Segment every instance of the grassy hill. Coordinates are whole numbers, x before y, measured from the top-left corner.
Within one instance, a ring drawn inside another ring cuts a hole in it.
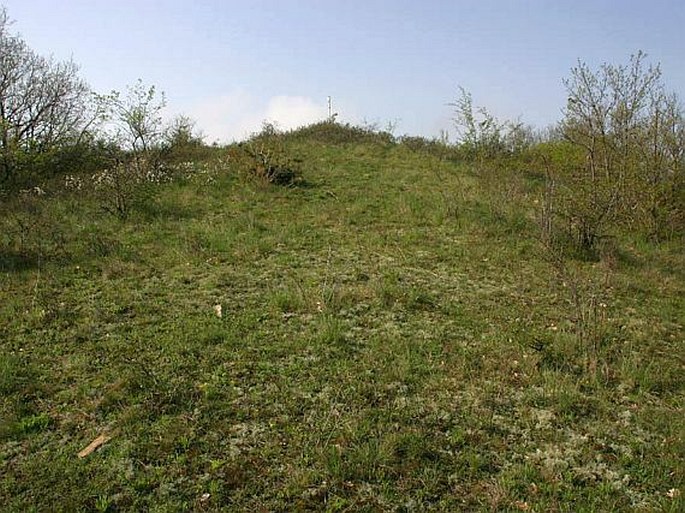
[[[286,140],[288,154],[298,161],[302,180],[293,188],[249,181],[236,172],[228,150],[217,149],[207,158],[178,165],[175,181],[156,186],[124,221],[102,211],[103,198],[56,181],[2,203],[0,246],[0,502],[9,511],[683,511],[685,260],[681,239],[656,245],[628,235],[613,240],[596,259],[555,261],[538,241],[538,215],[543,193],[539,176],[526,169],[499,171],[444,157],[436,147],[417,148],[374,137],[346,141],[304,133]],[[103,433],[109,439],[88,456],[78,453]]]

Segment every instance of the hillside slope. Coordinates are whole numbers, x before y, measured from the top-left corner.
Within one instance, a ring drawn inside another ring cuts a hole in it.
[[[224,158],[187,164],[187,177],[158,187],[152,200],[124,223],[102,212],[93,197],[49,189],[45,196],[28,196],[4,206],[0,275],[0,501],[6,511],[675,511],[683,508],[683,444],[685,260],[680,242],[653,246],[632,239],[619,240],[617,249],[597,262],[574,261],[564,270],[551,262],[538,242],[536,218],[540,192],[533,176],[505,183],[472,167],[397,144],[338,144],[295,139],[289,148],[300,161],[304,183],[292,189],[240,181]],[[78,453],[102,433],[111,438],[91,454],[79,459]]]

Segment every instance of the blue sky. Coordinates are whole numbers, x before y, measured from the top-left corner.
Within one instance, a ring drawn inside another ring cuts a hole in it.
[[[342,121],[397,124],[396,134],[416,134],[432,137],[451,127],[449,102],[455,99],[459,85],[472,93],[475,105],[483,105],[500,118],[517,118],[541,128],[560,119],[566,96],[562,82],[579,58],[594,67],[603,62],[625,63],[636,50],[645,50],[651,63],[661,62],[666,85],[685,99],[685,0],[472,1],[288,0],[275,1],[85,0],[0,0],[15,23],[13,27],[36,52],[79,63],[82,75],[96,91],[122,90],[140,78],[166,92],[169,116],[180,112],[192,116],[210,141],[240,138],[259,127],[264,119],[274,120],[286,129],[326,117],[326,97],[330,95]]]

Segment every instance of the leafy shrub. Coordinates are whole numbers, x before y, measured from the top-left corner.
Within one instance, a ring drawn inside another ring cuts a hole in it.
[[[149,159],[139,155],[134,155],[115,160],[113,165],[92,175],[90,184],[96,197],[99,199],[101,207],[107,212],[123,220],[128,218],[133,209],[149,204],[154,195],[154,188],[159,184],[164,183],[170,180],[170,176],[160,161],[156,159]]]
[[[204,143],[203,136],[196,131],[195,122],[187,116],[178,115],[165,130],[163,145],[164,151],[164,159],[170,163],[177,163],[190,161],[205,158],[208,156],[210,149]]]
[[[609,223],[614,212],[609,201],[611,190],[607,184],[587,181],[584,174],[585,164],[585,156],[582,149],[565,140],[539,144],[536,148],[538,164],[545,172],[545,192],[541,216],[544,242],[558,244],[568,242],[583,254],[592,255],[597,243],[605,234],[604,227]],[[592,186],[596,190],[587,190]]]
[[[291,155],[286,145],[284,134],[277,129],[273,124],[265,123],[261,132],[255,134],[247,141],[234,146],[229,149],[229,156],[235,168],[242,177],[248,180],[264,184],[270,184],[284,186],[293,186],[298,184],[301,180],[299,172],[295,168],[296,161]]]
[[[474,160],[480,160],[518,154],[530,147],[534,139],[532,129],[520,122],[507,121],[500,121],[484,107],[474,108],[471,94],[460,87],[460,96],[449,105],[453,107],[455,112],[454,123],[460,138],[459,146],[465,157]]]
[[[65,232],[63,220],[56,216],[49,206],[52,199],[47,191],[37,186],[30,189],[23,190],[7,201],[0,202],[0,270],[17,270],[41,266],[44,261],[61,259],[69,256],[68,243]]]
[[[685,170],[685,117],[677,96],[665,92],[659,66],[645,66],[645,54],[639,52],[632,56],[628,65],[603,65],[597,70],[591,70],[583,61],[571,70],[571,77],[564,81],[569,96],[566,114],[561,126],[564,138],[576,147],[585,159],[569,173],[562,169],[556,171],[566,185],[569,201],[577,204],[576,217],[584,231],[580,242],[587,249],[592,249],[604,230],[618,225],[639,226],[653,236],[658,236],[661,227],[666,224],[673,231],[683,231],[682,187]]]

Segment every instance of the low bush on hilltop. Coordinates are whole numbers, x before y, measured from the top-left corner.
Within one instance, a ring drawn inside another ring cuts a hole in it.
[[[395,139],[393,135],[387,131],[379,130],[375,127],[371,126],[364,127],[352,125],[348,123],[339,123],[334,120],[326,120],[299,128],[287,133],[287,138],[293,140],[304,140],[337,145],[344,144],[365,143],[382,144],[386,145],[394,143]]]
[[[279,131],[275,125],[265,122],[261,131],[252,135],[247,141],[231,146],[228,151],[232,170],[238,173],[242,178],[258,183],[285,186],[296,186],[301,180],[300,174],[295,168],[296,162],[287,146],[285,134]]]

